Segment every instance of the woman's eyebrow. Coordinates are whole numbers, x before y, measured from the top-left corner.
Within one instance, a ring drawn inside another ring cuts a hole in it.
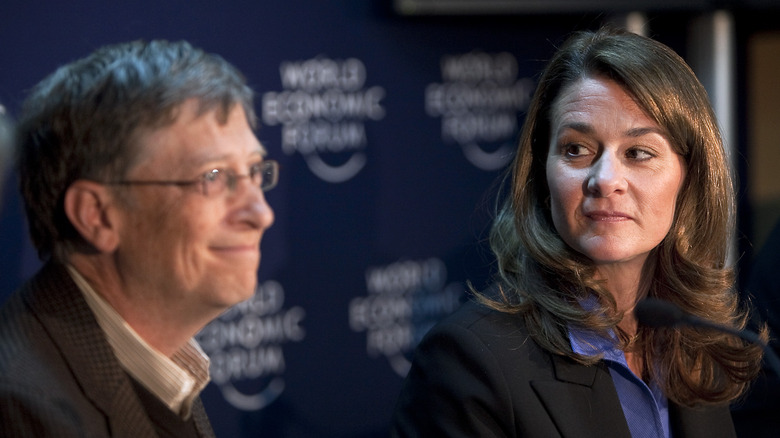
[[[657,134],[663,136],[665,136],[664,132],[660,129],[655,127],[641,127],[629,129],[626,133],[627,136],[632,137],[639,137],[650,134]]]
[[[564,124],[559,127],[559,132],[566,129],[570,129],[581,133],[588,134],[595,132],[595,129],[589,124],[582,122],[572,122]]]

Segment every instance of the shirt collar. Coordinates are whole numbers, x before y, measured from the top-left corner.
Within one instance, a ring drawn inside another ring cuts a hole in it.
[[[625,356],[621,350],[617,348],[618,340],[613,331],[609,331],[609,338],[603,336],[591,330],[587,330],[579,328],[570,324],[569,327],[569,337],[573,352],[585,356],[599,356],[605,359],[621,363],[627,366]]]
[[[67,264],[68,271],[93,312],[120,364],[128,373],[171,409],[185,419],[189,418],[193,402],[209,381],[209,359],[193,338],[170,358],[156,350],[137,334],[112,306],[99,295],[76,269]]]
[[[576,326],[572,324],[568,324],[569,338],[573,352],[585,356],[597,356],[627,365],[626,359],[622,351],[617,348],[619,341],[614,331],[610,330],[606,337],[599,333]],[[586,310],[594,310],[598,304],[597,299],[594,295],[589,295],[588,297],[579,301],[580,305]]]
[[[572,351],[583,356],[594,356],[601,357],[607,364],[629,427],[633,436],[671,436],[671,429],[668,412],[668,402],[661,389],[656,382],[652,382],[648,385],[633,373],[628,365],[624,352],[618,348],[619,342],[614,330],[610,330],[606,336],[569,323],[568,330]],[[591,296],[579,302],[585,310],[595,309],[597,302],[595,296]],[[641,394],[637,393],[635,389],[639,390]]]

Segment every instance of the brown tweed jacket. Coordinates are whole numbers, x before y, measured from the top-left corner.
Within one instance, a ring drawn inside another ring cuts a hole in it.
[[[0,312],[0,437],[156,437],[155,429],[133,388],[130,379],[120,366],[86,302],[64,267],[50,262],[18,291],[10,296]],[[199,398],[193,407],[194,421],[201,437],[214,437],[213,431]]]

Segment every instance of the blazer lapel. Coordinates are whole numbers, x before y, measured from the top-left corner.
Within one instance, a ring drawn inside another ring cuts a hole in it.
[[[113,352],[87,303],[63,266],[48,263],[30,284],[26,296],[27,301],[58,347],[84,392],[107,417],[112,435],[119,437],[156,436],[154,429],[133,389],[128,377],[116,359]]]
[[[564,438],[601,438],[605,437],[626,438],[631,437],[620,403],[609,372],[603,362],[593,366],[586,366],[575,363],[566,358],[552,355],[556,380],[540,381],[532,381],[531,385],[545,406],[551,418]]]
[[[194,400],[192,411],[192,416],[199,434],[199,436],[206,438],[212,438],[216,436],[213,430],[200,397],[199,397]]]

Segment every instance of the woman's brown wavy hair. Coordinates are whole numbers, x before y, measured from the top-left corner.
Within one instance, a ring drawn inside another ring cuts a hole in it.
[[[663,130],[676,152],[686,159],[686,178],[678,196],[674,221],[667,235],[651,255],[642,275],[643,284],[649,285],[649,296],[669,301],[695,316],[739,328],[744,327],[748,316],[740,307],[734,288],[734,270],[727,264],[728,250],[734,227],[735,207],[733,183],[727,157],[708,95],[690,68],[673,50],[655,40],[614,28],[604,28],[594,32],[577,32],[562,45],[543,72],[524,123],[509,179],[511,183],[491,229],[490,244],[497,258],[500,296],[477,295],[479,300],[498,310],[520,314],[535,341],[549,351],[588,364],[598,359],[573,354],[566,329],[571,324],[604,333],[615,329],[627,347],[629,338],[616,327],[622,317],[611,294],[594,277],[595,269],[590,260],[568,247],[555,230],[547,203],[549,193],[544,167],[550,141],[551,109],[561,89],[585,77],[601,77],[616,81]],[[670,400],[686,406],[728,402],[740,396],[760,368],[761,348],[746,344],[730,335],[690,328],[652,329],[642,327],[635,348],[642,349],[647,375],[656,380]],[[584,311],[578,301],[593,294],[599,303],[595,310]]]

